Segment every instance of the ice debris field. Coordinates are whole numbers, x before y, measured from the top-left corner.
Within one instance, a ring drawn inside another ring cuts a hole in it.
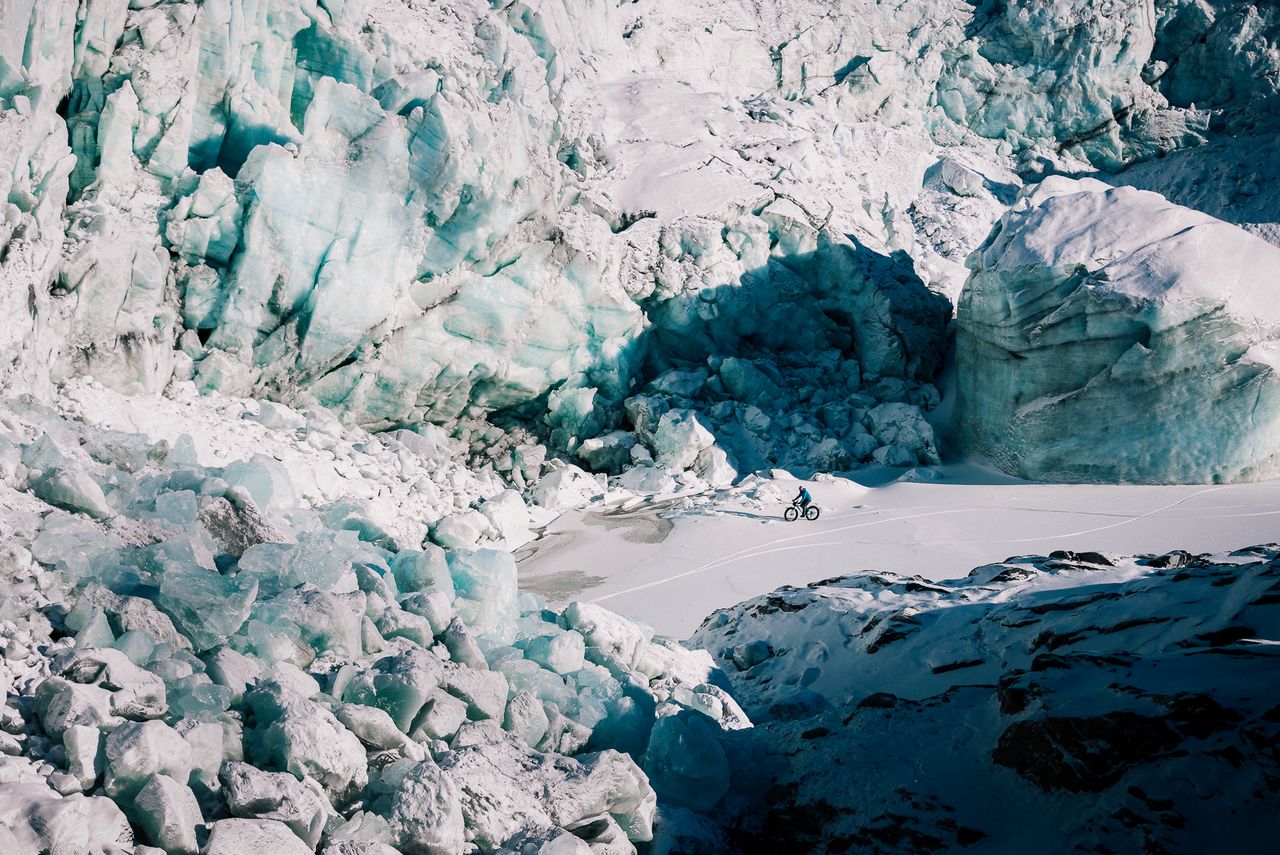
[[[496,548],[395,548],[394,537],[351,501],[318,502],[271,456],[206,467],[189,433],[174,441],[86,427],[60,412],[32,404],[9,411],[3,420],[5,574],[3,688],[17,706],[5,706],[1,841],[4,851],[114,851],[141,839],[168,852],[312,851],[323,839],[327,851],[455,852],[470,847],[599,845],[620,850],[653,838],[657,787],[690,802],[690,758],[682,749],[690,713],[726,730],[750,726],[706,652],[688,650],[586,602],[553,613],[538,596],[519,592],[512,554]],[[291,426],[274,428],[277,442],[312,462],[370,464],[384,456],[422,467],[427,461],[398,444],[344,428],[322,410],[310,415],[266,407],[242,413],[263,447],[274,431],[263,424],[286,414]],[[490,497],[504,526],[525,504],[512,493]],[[210,416],[212,399],[192,399],[193,415]],[[205,434],[204,442],[237,448],[225,435]]]
[[[1280,301],[1280,5],[1242,0],[636,0],[0,0],[0,855],[772,855],[781,852],[1267,851],[1279,834]],[[778,517],[801,483],[815,494],[820,519],[787,524]]]

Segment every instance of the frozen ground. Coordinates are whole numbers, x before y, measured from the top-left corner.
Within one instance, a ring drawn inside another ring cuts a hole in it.
[[[1280,482],[1219,486],[1032,485],[973,464],[938,467],[938,481],[896,479],[875,487],[840,479],[806,482],[823,512],[818,522],[785,523],[780,515],[797,482],[757,483],[721,492],[713,498],[624,503],[611,509],[569,512],[548,526],[543,537],[518,553],[521,586],[541,593],[554,603],[577,599],[600,603],[651,625],[660,633],[686,639],[710,612],[788,585],[800,585],[862,570],[888,570],[938,580],[962,577],[973,567],[1017,555],[1044,554],[1056,550],[1159,554],[1178,547],[1193,552],[1217,551],[1276,540],[1280,518]]]

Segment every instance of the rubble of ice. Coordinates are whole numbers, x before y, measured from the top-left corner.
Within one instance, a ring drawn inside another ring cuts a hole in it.
[[[444,548],[427,540],[430,518],[475,494],[494,543],[530,524],[521,496],[452,462],[424,458],[406,445],[303,413],[213,395],[167,398],[160,407],[82,381],[63,392],[53,408],[18,401],[0,415],[0,447],[8,449],[0,498],[4,590],[0,594],[0,848],[7,852],[126,853],[365,852],[563,851],[634,852],[636,843],[695,838],[716,847],[719,833],[687,811],[712,811],[728,787],[686,798],[682,758],[690,746],[716,757],[722,735],[750,726],[707,654],[687,650],[601,608],[580,603],[558,613],[519,589],[511,553],[470,544]],[[382,495],[388,526],[360,500],[365,489]],[[113,429],[89,417],[115,403],[112,420],[147,431]],[[438,484],[434,490],[395,491],[400,479]],[[43,488],[56,471],[75,489]]]

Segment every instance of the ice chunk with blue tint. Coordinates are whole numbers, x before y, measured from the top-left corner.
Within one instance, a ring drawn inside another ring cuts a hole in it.
[[[654,725],[643,763],[652,785],[660,797],[701,810],[706,810],[715,806],[729,789],[730,765],[726,754],[718,739],[721,730],[707,717],[697,712],[684,710],[677,713],[660,717]]]
[[[620,693],[605,703],[606,715],[594,726],[591,744],[592,748],[611,747],[638,757],[643,755],[649,743],[655,719],[656,702],[646,688],[633,684],[620,687]]]
[[[357,737],[344,727],[332,713],[322,705],[271,681],[246,693],[246,701],[255,712],[256,726],[252,735],[246,734],[246,744],[257,763],[286,770],[300,777],[306,776],[316,779],[335,802],[345,802],[368,782],[365,751]]]
[[[258,590],[258,580],[252,575],[225,576],[215,571],[193,566],[175,566],[167,569],[161,577],[158,603],[190,640],[197,650],[207,650],[224,642],[240,628],[248,618]]]
[[[187,719],[203,721],[214,721],[230,708],[235,693],[228,687],[216,684],[205,674],[193,674],[174,681],[168,685],[168,700],[172,719]]]
[[[585,662],[585,643],[581,635],[575,632],[560,630],[552,625],[548,625],[552,631],[547,634],[538,636],[529,641],[525,649],[525,657],[548,669],[562,675],[573,673],[582,669]]]
[[[343,699],[370,702],[389,713],[401,732],[411,732],[416,718],[440,684],[444,669],[439,659],[426,650],[411,648],[400,653],[378,660],[368,679],[344,692]]]
[[[507,679],[513,690],[517,692],[529,692],[544,702],[553,703],[561,709],[577,711],[577,694],[575,689],[567,683],[564,678],[528,660],[512,658],[494,664],[494,670],[500,671]]]
[[[60,468],[69,465],[70,460],[62,451],[52,437],[45,433],[24,448],[21,454],[21,462],[30,470],[42,470]]]
[[[246,689],[255,683],[262,673],[261,665],[253,659],[231,648],[223,647],[209,653],[205,656],[206,672],[215,683],[231,690],[233,702],[239,703]]]
[[[451,599],[455,596],[455,589],[445,551],[435,544],[424,544],[421,550],[410,549],[402,551],[396,555],[391,565],[398,588],[402,592],[407,593],[437,590],[445,594]]]
[[[272,458],[259,454],[252,457],[247,461],[236,461],[225,467],[222,477],[229,485],[245,487],[248,491],[259,508],[275,512],[282,512],[294,509],[298,503],[298,496],[287,470],[280,462]]]
[[[305,536],[296,544],[280,543],[263,543],[252,546],[245,550],[238,563],[240,574],[258,579],[263,595],[274,595],[285,589],[306,584],[325,590],[334,589],[350,571],[354,561],[379,560],[366,544],[361,544],[354,532],[346,531],[336,532],[325,530]]]
[[[138,792],[153,774],[163,774],[185,784],[191,773],[191,748],[177,731],[160,721],[126,722],[108,735],[105,744],[106,769],[104,787],[108,795],[114,797],[128,797]]]
[[[364,609],[364,600],[362,594],[337,595],[308,586],[286,591],[269,601],[258,603],[253,609],[254,620],[276,626],[290,625],[298,627],[298,638],[318,654],[330,652],[347,659],[361,656],[361,621]]]
[[[76,646],[81,648],[102,647],[112,645],[115,639],[105,614],[101,609],[94,609],[92,614],[83,627],[76,633]]]
[[[518,692],[508,703],[503,722],[504,729],[518,737],[529,747],[534,748],[543,740],[549,726],[549,721],[542,702],[539,698],[528,692]]]
[[[131,629],[123,633],[114,641],[112,646],[126,655],[130,660],[139,665],[145,665],[150,659],[156,644],[156,639],[149,633],[144,630]]]
[[[115,515],[116,511],[109,503],[101,487],[83,471],[72,465],[41,470],[28,479],[28,484],[35,495],[54,506],[85,514],[96,519],[106,519]]]
[[[486,549],[471,551],[453,551],[448,554],[448,564],[459,599],[455,605],[457,614],[476,637],[482,648],[509,645],[516,638],[516,623],[519,612],[517,601],[518,595],[517,573],[514,560],[510,553]]]
[[[186,527],[195,523],[199,513],[199,506],[195,493],[189,490],[182,490],[164,493],[156,497],[154,501],[156,514],[160,519],[178,526]]]
[[[1280,303],[1275,296],[1275,271],[1280,268],[1280,250],[1236,226],[1174,204],[1156,193],[1055,176],[1026,191],[967,262],[972,272],[957,306],[958,415],[966,445],[1008,472],[1027,479],[1071,482],[1220,483],[1274,478],[1280,472]]]

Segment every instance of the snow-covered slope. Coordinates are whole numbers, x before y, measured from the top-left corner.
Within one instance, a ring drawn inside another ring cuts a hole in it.
[[[968,261],[973,272],[957,306],[957,363],[961,430],[970,447],[1015,474],[1035,480],[1217,483],[1271,478],[1280,473],[1280,264],[1280,250],[1232,225],[1173,204],[1155,193],[1054,177],[1027,192]]]
[[[959,583],[937,583],[890,573],[860,574],[774,592],[710,616],[694,640],[718,657],[757,727],[750,733],[761,765],[774,764],[777,775],[760,814],[747,814],[740,823],[741,852],[769,852],[788,845],[809,851],[1022,852],[1031,850],[1236,851],[1267,849],[1280,827],[1276,813],[1280,695],[1275,683],[1280,663],[1280,554],[1273,545],[1216,556],[1166,555],[1123,559],[1091,553],[1016,558],[976,569]]]

